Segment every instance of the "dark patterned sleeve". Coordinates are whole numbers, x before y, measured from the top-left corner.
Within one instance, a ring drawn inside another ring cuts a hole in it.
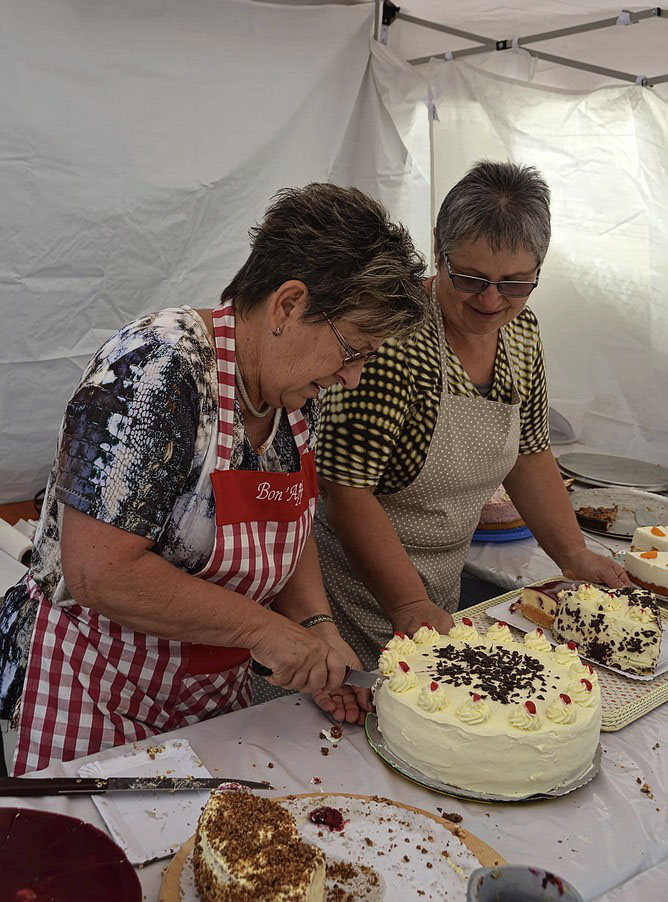
[[[361,488],[377,488],[397,442],[403,431],[405,422],[410,410],[413,380],[412,375],[403,350],[391,341],[383,345],[376,360],[365,365],[358,389],[348,390],[337,384],[328,389],[322,404],[316,454],[318,475],[340,484]]]
[[[130,343],[109,357],[103,348],[91,364],[82,382],[67,406],[59,450],[56,495],[59,501],[97,519],[153,540],[158,539],[189,474],[193,459],[200,405],[195,379],[175,346],[152,337],[143,342]]]
[[[538,326],[536,321],[535,348],[531,370],[529,375],[530,385],[528,397],[522,405],[519,454],[528,454],[540,452],[550,447],[549,424],[549,406],[543,347]]]

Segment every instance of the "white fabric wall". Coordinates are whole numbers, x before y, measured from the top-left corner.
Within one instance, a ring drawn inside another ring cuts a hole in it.
[[[426,85],[423,75],[413,67],[402,61],[381,44],[371,40],[371,56],[355,109],[338,158],[332,169],[332,180],[340,184],[353,184],[383,203],[395,219],[403,223],[409,231],[417,248],[428,261],[431,250],[431,190],[429,128],[426,104]]]
[[[431,61],[428,79],[439,119],[433,123],[433,191],[437,210],[445,193],[477,159],[490,158],[535,165],[543,172],[552,190],[553,239],[532,305],[540,320],[545,346],[552,403],[578,427],[581,441],[606,450],[668,465],[668,172],[665,159],[668,142],[668,104],[648,90],[635,86],[608,87],[582,93],[546,87],[535,82],[535,63],[522,49],[483,57],[478,63]]]
[[[0,198],[0,313],[0,502],[28,498],[45,483],[64,406],[86,361],[112,331],[141,313],[172,305],[214,306],[221,290],[248,253],[247,230],[261,216],[271,195],[280,187],[331,179],[367,69],[373,5],[298,7],[221,0],[0,0]]]

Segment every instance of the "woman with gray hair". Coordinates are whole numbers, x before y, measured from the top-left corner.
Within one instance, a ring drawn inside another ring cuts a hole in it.
[[[629,583],[624,571],[613,561],[587,550],[550,449],[547,394],[542,346],[536,318],[526,303],[537,284],[550,239],[549,188],[537,171],[530,167],[484,161],[475,165],[445,197],[434,229],[437,273],[424,284],[433,306],[424,327],[406,341],[390,340],[364,372],[358,389],[345,395],[332,385],[323,403],[317,462],[323,496],[316,515],[315,529],[324,581],[338,628],[368,669],[376,665],[379,650],[396,630],[411,634],[425,621],[446,634],[459,601],[461,572],[482,507],[501,482],[540,544],[567,576],[615,586]]]
[[[359,720],[367,698],[342,686],[346,666],[360,663],[334,626],[310,532],[317,493],[314,457],[320,391],[336,383],[346,390],[357,386],[362,368],[390,334],[405,335],[421,323],[429,307],[422,288],[423,264],[404,228],[391,223],[382,207],[356,189],[314,184],[280,192],[261,224],[251,231],[252,251],[213,311],[182,306],[143,316],[111,337],[92,359],[66,410],[28,575],[7,593],[0,615],[0,717],[13,720],[20,730],[13,773],[20,774],[231,711],[250,703],[250,657],[265,666],[274,685],[314,693],[315,700],[338,719]]]

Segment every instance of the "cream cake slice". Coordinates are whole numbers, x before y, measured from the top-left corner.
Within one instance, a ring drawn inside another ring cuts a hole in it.
[[[574,641],[582,655],[596,662],[635,675],[653,675],[661,648],[662,628],[661,615],[653,592],[643,588],[608,589],[585,583],[560,593],[558,607],[552,628],[554,638],[560,642]]]
[[[632,541],[631,551],[661,551],[668,552],[668,526],[653,526],[649,527],[640,527],[635,530]]]
[[[544,628],[551,629],[556,613],[559,600],[559,592],[572,587],[572,581],[560,579],[551,579],[535,585],[522,587],[519,602],[519,610],[524,617]]]
[[[649,551],[626,552],[624,563],[625,568],[631,580],[638,585],[653,592],[668,596],[668,551],[647,550]]]
[[[193,864],[196,887],[202,902],[320,902],[324,902],[326,861],[322,850],[301,841],[294,817],[277,802],[241,791],[213,791],[199,818],[193,855]]]

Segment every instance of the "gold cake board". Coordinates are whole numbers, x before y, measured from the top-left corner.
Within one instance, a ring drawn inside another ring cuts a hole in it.
[[[632,679],[589,661],[596,670],[599,678],[602,709],[602,731],[610,732],[619,730],[642,717],[668,700],[668,672],[656,677],[652,681]],[[520,590],[516,589],[479,604],[454,613],[453,617],[456,622],[463,617],[469,617],[480,632],[485,633],[492,620],[484,614],[485,610],[504,601],[511,601],[518,597]],[[508,624],[510,630],[516,636],[522,636],[523,632]],[[661,614],[664,621],[668,622],[668,614],[661,608]],[[563,578],[560,574],[553,578]]]

